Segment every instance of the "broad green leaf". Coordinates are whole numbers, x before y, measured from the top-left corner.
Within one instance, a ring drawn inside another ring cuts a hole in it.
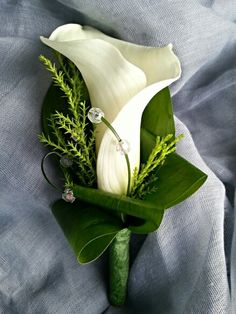
[[[205,182],[207,175],[176,153],[173,153],[168,156],[163,166],[159,168],[156,175],[158,179],[156,182],[156,192],[147,196],[146,200],[156,203],[158,207],[164,210],[181,202],[190,196],[199,189],[201,185]],[[142,162],[146,162],[155,144],[156,136],[164,136],[168,134],[174,134],[175,130],[174,126],[173,113],[169,89],[167,88],[157,94],[151,101],[146,108],[142,117],[141,138],[141,150]]]
[[[173,154],[169,155],[164,164],[159,170],[157,174],[158,178],[157,183],[157,191],[147,196],[147,200],[158,204],[159,208],[166,209],[175,205],[183,201],[197,191],[206,180],[207,179],[207,175],[183,158],[174,152]]]
[[[74,204],[68,203],[62,200],[58,200],[53,206],[52,211],[77,257],[78,262],[82,264],[88,263],[99,257],[106,249],[110,244],[118,232],[124,228],[120,219],[97,208],[96,208],[90,204],[75,200]]]
[[[127,227],[132,231],[136,233],[147,233],[152,232],[157,229],[161,222],[163,215],[163,211],[156,202],[152,202],[135,199],[127,197],[128,196],[114,194],[96,189],[88,188],[75,185],[73,189],[75,196],[82,201],[96,206],[101,207],[112,213],[121,213],[137,218],[133,223],[129,222]]]
[[[154,96],[147,106],[142,116],[141,131],[141,162],[146,162],[153,148],[153,144],[150,140],[149,134],[155,136],[166,136],[167,134],[171,134],[175,135],[175,128],[173,116],[173,112],[171,99],[170,92],[168,86],[162,90]]]

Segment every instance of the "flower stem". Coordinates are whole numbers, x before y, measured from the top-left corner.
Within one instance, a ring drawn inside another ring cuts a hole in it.
[[[110,284],[109,299],[111,304],[115,306],[122,306],[124,303],[126,298],[127,284],[129,272],[129,244],[131,233],[131,231],[127,229],[124,229],[119,232],[111,245],[110,250],[109,266],[110,274]]]

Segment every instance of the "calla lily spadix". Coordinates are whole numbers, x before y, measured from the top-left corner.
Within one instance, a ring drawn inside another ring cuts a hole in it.
[[[179,78],[181,73],[180,62],[172,50],[172,45],[160,48],[142,46],[115,39],[106,35],[91,27],[74,24],[69,24],[57,28],[48,39],[41,36],[42,42],[69,58],[79,69],[84,79],[88,89],[92,106],[100,108],[105,114],[106,119],[110,122],[121,138],[129,142],[130,146],[129,157],[132,174],[135,167],[139,168],[140,158],[140,126],[142,114],[146,106],[155,94]],[[98,187],[103,190],[118,194],[125,194],[127,190],[128,179],[126,159],[117,151],[117,141],[112,132],[103,125],[99,126],[96,139],[98,152],[97,163],[97,171]]]

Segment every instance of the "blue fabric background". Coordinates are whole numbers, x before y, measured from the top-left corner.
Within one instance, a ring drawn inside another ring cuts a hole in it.
[[[236,4],[235,0],[173,0],[92,1],[82,0],[53,1],[39,0],[0,0],[0,9],[0,183],[0,312],[6,314],[54,314],[98,314],[103,313],[192,314],[233,314],[236,307],[236,237],[234,233],[234,199],[235,185],[236,125],[235,121],[236,81]],[[207,182],[198,193],[176,207],[169,209],[159,230],[146,238],[136,237],[132,238],[132,263],[127,304],[119,310],[109,306],[106,293],[107,270],[107,255],[94,263],[84,266],[78,265],[75,257],[50,211],[50,205],[58,196],[43,179],[40,169],[40,162],[45,150],[38,142],[37,135],[41,131],[40,120],[41,104],[50,82],[50,78],[38,61],[38,54],[50,52],[39,40],[39,35],[47,36],[58,26],[69,22],[88,24],[125,40],[148,45],[165,45],[172,42],[182,64],[183,72],[182,78],[171,87],[173,98],[177,131],[187,134],[178,147],[179,153],[210,175]]]

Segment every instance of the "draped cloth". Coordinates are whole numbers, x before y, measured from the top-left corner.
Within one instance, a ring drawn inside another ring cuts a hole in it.
[[[236,52],[236,4],[234,0],[191,0],[187,1],[145,0],[118,1],[100,0],[95,1],[69,0],[54,1],[38,0],[2,0],[0,6],[0,183],[0,313],[39,314],[99,314],[103,313],[192,314],[233,314],[236,307],[236,237],[234,233],[234,212],[236,133],[235,112]],[[79,265],[71,249],[50,210],[51,203],[60,196],[46,182],[41,174],[40,163],[45,151],[36,136],[42,131],[40,118],[42,102],[50,83],[50,77],[37,59],[41,53],[50,55],[49,49],[38,40],[40,35],[48,36],[57,26],[70,22],[90,25],[118,38],[144,45],[163,46],[171,42],[182,64],[183,74],[180,80],[171,87],[178,134],[185,133],[185,137],[178,145],[178,153],[208,174],[208,179],[201,189],[186,201],[168,210],[158,231],[145,237],[133,236],[131,243],[131,266],[128,287],[129,291],[126,305],[117,309],[109,305],[107,297],[107,254],[95,262],[84,266]]]

